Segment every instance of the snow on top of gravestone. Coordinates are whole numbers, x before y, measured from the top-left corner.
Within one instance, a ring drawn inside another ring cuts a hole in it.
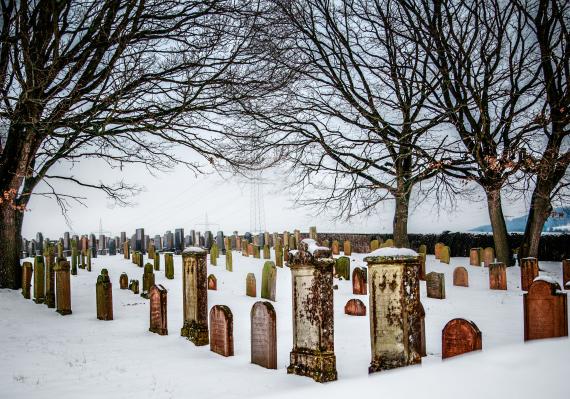
[[[309,252],[313,255],[314,255],[316,251],[323,250],[329,251],[329,248],[324,246],[319,246],[315,240],[313,239],[307,238],[302,240],[303,243],[307,244],[308,249],[306,250]]]
[[[206,250],[200,247],[192,246],[188,246],[190,247],[186,247],[183,252],[186,253],[202,253],[206,252]]]
[[[558,284],[558,282],[553,278],[549,276],[546,276],[542,275],[542,276],[535,277],[533,281],[544,281],[553,284]]]
[[[369,253],[368,256],[389,257],[393,257],[400,256],[404,257],[409,256],[418,256],[417,252],[411,249],[407,248],[385,247],[383,248],[379,248]]]

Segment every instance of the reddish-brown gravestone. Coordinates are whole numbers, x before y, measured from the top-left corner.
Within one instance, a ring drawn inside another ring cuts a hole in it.
[[[480,257],[482,250],[481,248],[471,248],[470,251],[470,265],[473,266],[481,266],[481,257]]]
[[[434,251],[435,259],[440,259],[441,249],[446,245],[442,243],[440,243],[439,242],[435,244]]]
[[[530,288],[530,286],[534,280],[539,275],[538,260],[532,257],[522,259],[520,264],[521,280],[521,290],[526,291]]]
[[[56,280],[56,311],[62,315],[67,315],[72,313],[71,307],[70,268],[70,264],[64,258],[60,258],[57,265],[54,267]]]
[[[489,267],[491,263],[493,263],[495,258],[494,251],[495,250],[491,247],[488,247],[483,250],[483,259],[484,265],[485,267]]]
[[[158,285],[153,285],[150,289],[149,295],[150,301],[150,326],[149,331],[162,335],[168,335],[167,324],[167,290],[160,284]]]
[[[254,273],[248,273],[246,279],[246,295],[252,297],[256,297],[256,279]]]
[[[32,274],[33,270],[31,262],[23,262],[22,267],[22,294],[26,300],[31,298],[31,284]]]
[[[468,279],[468,272],[466,268],[461,266],[455,268],[453,274],[453,285],[456,286],[468,287],[469,286]]]
[[[256,364],[269,369],[277,369],[276,317],[276,313],[272,304],[266,301],[259,301],[254,304],[251,310],[251,363]]]
[[[331,249],[333,255],[338,255],[340,254],[339,243],[337,240],[335,240],[332,242]],[[323,245],[326,246],[328,245]]]
[[[210,350],[223,356],[234,356],[233,333],[233,316],[231,310],[226,305],[214,305],[210,311],[209,317],[210,331]]]
[[[352,278],[353,294],[356,295],[367,295],[367,270],[363,268],[359,267],[355,267],[352,274]]]
[[[566,285],[570,282],[570,259],[566,259],[562,261],[563,277],[563,289],[570,289],[570,286]]]
[[[482,349],[482,335],[479,329],[473,322],[460,318],[456,318],[447,323],[442,332],[442,359],[443,359]]]
[[[529,340],[568,336],[567,294],[559,291],[560,287],[558,283],[543,277],[538,277],[531,285],[528,292],[523,295],[524,320],[524,341]]]
[[[111,284],[107,269],[102,269],[100,274],[97,279],[96,286],[96,303],[97,319],[102,320],[113,320],[112,288],[112,284]]]
[[[253,256],[254,252],[254,248],[253,244],[249,243],[248,242],[247,248],[247,252],[248,256]]]
[[[445,299],[445,275],[442,273],[431,272],[426,275],[427,298]]]
[[[490,289],[495,290],[507,290],[507,285],[506,266],[500,262],[495,263],[491,263],[489,266],[489,281]]]
[[[120,282],[119,280],[120,288],[121,289],[128,289],[128,276],[126,273],[122,273],[120,276]]]
[[[215,276],[216,275],[210,274],[208,277],[208,290],[217,290],[217,280]]]
[[[350,299],[346,304],[344,308],[344,310],[345,314],[353,316],[365,316],[366,314],[366,307],[363,302],[359,299]]]

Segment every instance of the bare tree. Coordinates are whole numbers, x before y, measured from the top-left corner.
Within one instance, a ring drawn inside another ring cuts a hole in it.
[[[262,63],[255,60],[258,49],[252,48],[254,32],[252,27],[257,14],[257,2],[220,0],[197,1],[151,0],[77,0],[57,1],[0,0],[3,21],[0,30],[0,121],[7,128],[1,132],[0,189],[7,200],[0,202],[0,287],[19,288],[21,284],[19,261],[21,241],[22,212],[40,181],[53,189],[36,194],[54,196],[61,202],[72,198],[56,189],[53,182],[67,180],[88,188],[102,189],[113,199],[123,203],[137,187],[122,183],[85,182],[72,175],[57,175],[49,172],[56,163],[75,162],[88,157],[102,158],[115,168],[128,163],[139,163],[151,170],[169,167],[172,163],[180,162],[197,171],[200,165],[176,157],[171,145],[184,145],[201,155],[208,164],[223,160],[233,166],[242,166],[248,154],[226,153],[216,144],[223,131],[224,108],[237,100],[252,96],[258,86],[262,90],[267,86]]]

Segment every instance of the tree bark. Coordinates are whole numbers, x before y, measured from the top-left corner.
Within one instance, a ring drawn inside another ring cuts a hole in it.
[[[513,265],[508,242],[508,235],[505,221],[502,209],[500,189],[489,189],[487,192],[487,198],[489,215],[491,223],[493,235],[495,254],[498,262],[501,262],[508,266]]]
[[[395,196],[395,210],[393,222],[393,228],[394,246],[401,248],[409,248],[408,229],[407,231],[409,208],[409,192],[404,194],[400,194]]]
[[[12,207],[6,202],[2,202],[0,206],[0,288],[20,289],[22,285],[20,260],[22,241],[21,231],[23,219],[23,212]]]

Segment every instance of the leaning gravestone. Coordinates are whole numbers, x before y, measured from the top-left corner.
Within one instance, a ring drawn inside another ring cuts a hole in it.
[[[369,303],[370,310],[371,358],[369,373],[391,369],[421,363],[420,347],[421,335],[419,276],[420,261],[417,253],[413,250],[404,248],[395,250],[389,246],[372,252],[364,260],[368,266],[368,275],[370,288]]]
[[[354,299],[354,298],[349,300],[346,304],[344,308],[344,313],[348,315],[355,316],[365,316],[366,314],[366,307],[363,302],[359,299]]]
[[[30,299],[31,297],[31,283],[33,270],[31,262],[23,262],[22,267],[22,294],[25,299]]]
[[[469,286],[468,279],[468,272],[466,268],[461,266],[455,268],[453,274],[453,285],[456,286],[468,287]]]
[[[71,298],[70,275],[70,264],[63,258],[58,260],[58,264],[54,267],[56,279],[56,311],[62,315],[67,315],[72,313],[71,306]]]
[[[494,253],[494,249],[492,247],[488,247],[483,250],[483,259],[484,265],[485,267],[489,267],[490,264],[494,262],[495,257]]]
[[[568,325],[567,294],[560,291],[560,287],[558,283],[545,277],[538,277],[531,285],[527,293],[523,294],[524,324],[524,341],[530,340],[568,336]]]
[[[161,335],[168,335],[167,324],[167,290],[160,284],[158,285],[153,285],[150,289],[149,298],[150,296],[150,324],[149,331]]]
[[[215,276],[216,275],[210,274],[208,277],[208,290],[217,290],[217,280]]]
[[[42,255],[38,255],[34,257],[34,283],[33,287],[34,295],[34,302],[38,304],[43,304],[45,300],[45,270],[43,257]]]
[[[457,318],[448,322],[442,331],[442,359],[444,359],[470,352],[480,350],[482,350],[482,335],[475,323],[461,318]]]
[[[569,289],[568,285],[567,285],[570,280],[570,259],[566,259],[562,261],[563,281],[563,289]]]
[[[120,289],[128,289],[128,276],[126,273],[122,273],[120,276],[119,285]]]
[[[150,289],[154,284],[155,286],[155,276],[153,270],[153,266],[151,263],[147,263],[144,267],[143,280],[143,284],[142,291],[140,295],[145,299],[149,299],[149,295]]]
[[[442,273],[430,272],[426,276],[427,297],[437,299],[445,299],[445,275]]]
[[[273,306],[270,302],[260,301],[254,304],[251,310],[251,363],[256,364],[269,369],[277,369],[277,346],[276,323],[276,313]]]
[[[266,261],[263,267],[262,273],[262,277],[261,298],[270,300],[275,302],[276,290],[276,286],[277,270],[275,264],[271,261]]]
[[[470,265],[473,266],[481,266],[481,259],[480,255],[481,255],[482,248],[476,247],[478,248],[471,248],[470,251]]]
[[[520,264],[521,280],[521,290],[526,291],[530,288],[530,286],[534,280],[539,274],[538,259],[531,257],[522,259]]]
[[[234,355],[233,334],[233,316],[231,310],[226,305],[214,305],[210,311],[209,319],[210,329],[210,350],[221,355],[226,357]]]
[[[188,247],[182,252],[183,270],[183,326],[181,330],[181,336],[186,337],[197,346],[207,345],[209,343],[208,330],[208,318],[207,267],[207,251],[198,247]]]
[[[504,263],[499,262],[497,263],[491,263],[489,266],[489,286],[491,290],[507,290],[507,281],[506,268]]]
[[[246,279],[246,295],[252,297],[256,297],[256,279],[254,273],[248,273]]]
[[[337,258],[335,262],[335,273],[338,278],[344,280],[350,280],[350,258],[345,256],[340,256],[342,257]]]
[[[367,270],[363,268],[359,267],[355,267],[352,274],[352,286],[354,295],[367,295]]]
[[[112,285],[108,273],[106,269],[102,269],[100,274],[97,279],[96,286],[96,303],[97,319],[102,320],[113,320],[112,288]]]

